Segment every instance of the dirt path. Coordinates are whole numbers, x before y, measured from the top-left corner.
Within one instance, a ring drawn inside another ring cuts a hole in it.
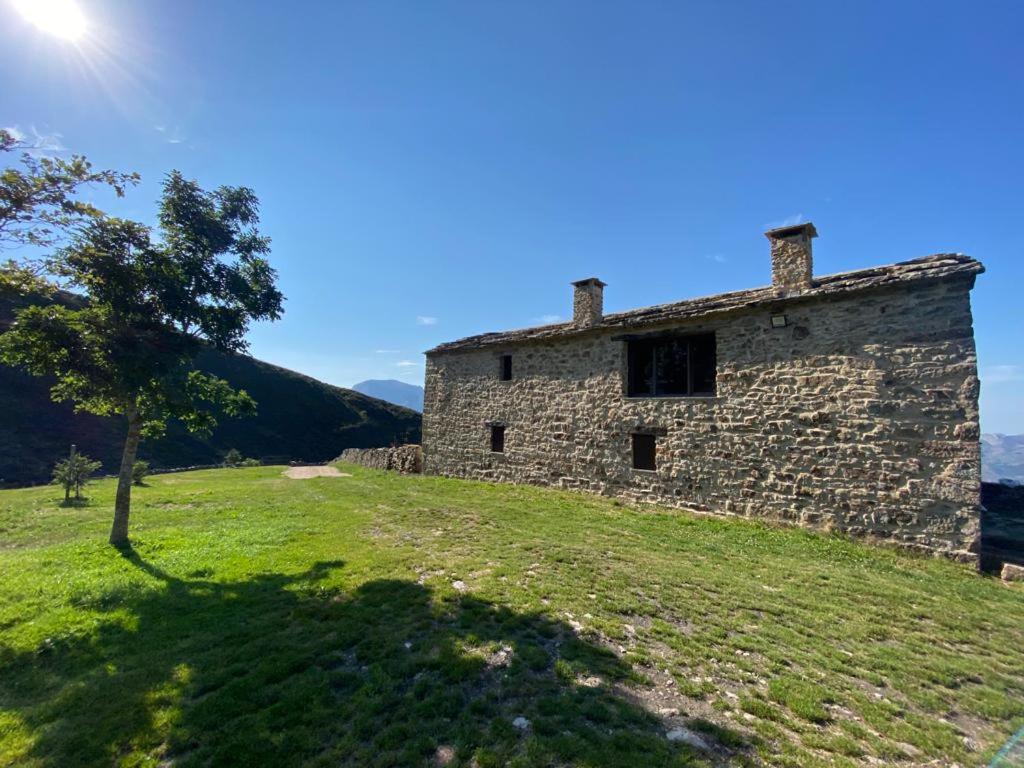
[[[291,467],[284,472],[285,476],[291,479],[307,479],[317,477],[351,477],[352,475],[348,473],[343,473],[333,466],[306,466],[302,467]]]

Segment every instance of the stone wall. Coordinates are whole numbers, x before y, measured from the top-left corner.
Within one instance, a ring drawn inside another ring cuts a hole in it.
[[[584,280],[574,282],[573,322],[575,326],[584,327],[593,326],[601,322],[603,314],[603,289],[606,284],[595,278],[589,278]]]
[[[417,445],[404,445],[393,447],[362,449],[346,449],[337,460],[376,469],[397,471],[401,473],[422,473],[423,464],[421,447]]]
[[[811,224],[786,228],[783,232],[788,234],[775,234],[778,230],[773,231],[768,234],[771,244],[771,255],[773,282],[776,286],[799,290],[811,288],[812,283],[813,261],[811,243],[811,238],[817,235]]]
[[[977,367],[969,297],[973,274],[813,299],[792,299],[776,307],[739,310],[660,326],[665,330],[717,334],[717,392],[713,398],[630,398],[625,391],[626,345],[614,330],[600,327],[569,336],[428,353],[423,436],[425,472],[479,479],[552,485],[717,513],[758,517],[879,538],[967,559],[976,557],[980,476]],[[657,470],[650,472],[631,468],[631,432],[656,432]],[[505,453],[490,452],[490,424],[505,424]],[[513,354],[513,381],[499,381],[497,355]],[[771,328],[770,315],[783,312],[787,327]]]

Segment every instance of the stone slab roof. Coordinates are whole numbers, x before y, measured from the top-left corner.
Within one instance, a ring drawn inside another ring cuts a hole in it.
[[[936,280],[955,276],[976,275],[985,270],[979,261],[962,254],[939,254],[889,265],[813,278],[811,289],[801,291],[785,291],[769,286],[692,299],[605,315],[600,323],[586,328],[579,327],[570,322],[507,331],[480,334],[441,344],[429,350],[426,354],[475,349],[497,345],[514,344],[586,334],[601,330],[641,328],[679,320],[688,320],[725,312],[762,307],[791,301],[824,300],[840,294],[897,286],[921,280]]]

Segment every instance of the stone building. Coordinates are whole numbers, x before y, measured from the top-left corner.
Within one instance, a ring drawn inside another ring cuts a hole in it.
[[[977,367],[969,294],[983,265],[961,254],[942,254],[870,269],[818,277],[812,274],[812,223],[769,230],[772,285],[613,314],[603,314],[603,283],[595,278],[575,282],[572,322],[469,337],[428,350],[423,428],[424,470],[429,473],[489,480],[553,485],[715,513],[756,517],[869,536],[966,559],[975,559],[979,526],[980,465]]]

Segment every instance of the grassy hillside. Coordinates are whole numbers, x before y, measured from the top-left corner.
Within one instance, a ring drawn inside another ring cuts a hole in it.
[[[424,405],[424,388],[419,385],[414,385],[393,379],[381,380],[370,379],[353,385],[353,389],[367,395],[400,405],[422,413]]]
[[[1024,721],[1024,589],[977,575],[966,566],[804,532],[644,508],[550,490],[394,475],[343,466],[353,477],[287,480],[276,467],[162,475],[134,494],[136,549],[126,557],[105,546],[113,482],[99,483],[89,508],[60,509],[53,487],[0,491],[0,765],[32,767],[256,765],[651,766],[708,764],[837,765],[983,765]]]
[[[243,419],[225,419],[209,438],[194,436],[173,423],[164,439],[143,442],[139,455],[159,468],[217,464],[230,447],[274,463],[293,460],[324,461],[334,458],[346,447],[380,447],[396,442],[419,442],[420,414],[346,389],[335,387],[291,371],[250,358],[207,351],[200,356],[198,366],[248,391],[258,402],[258,415]],[[125,429],[122,420],[74,414],[70,406],[54,404],[49,397],[49,383],[0,365],[0,486],[47,482],[56,459],[66,454],[71,443],[92,457],[102,461],[106,472],[117,472]],[[14,302],[0,300],[0,331],[13,316]]]

